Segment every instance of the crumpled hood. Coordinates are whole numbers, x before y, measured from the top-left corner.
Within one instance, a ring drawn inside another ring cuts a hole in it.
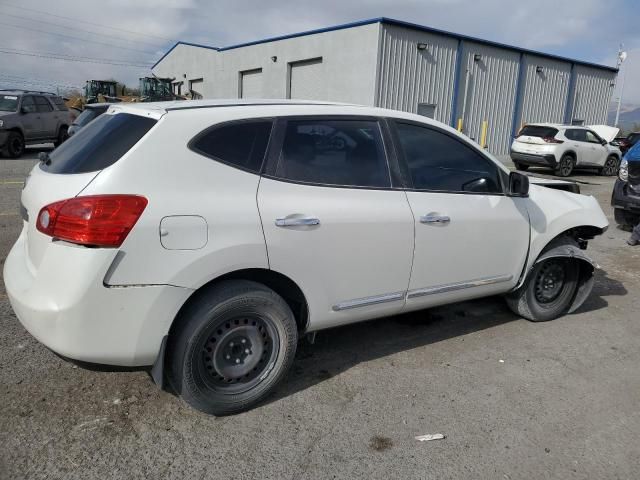
[[[593,125],[586,127],[597,133],[597,134],[608,142],[612,142],[618,134],[620,130],[619,128],[606,125]]]

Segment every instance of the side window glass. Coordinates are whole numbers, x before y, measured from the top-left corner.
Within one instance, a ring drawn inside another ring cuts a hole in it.
[[[260,172],[270,135],[273,121],[267,120],[255,121],[241,122],[213,127],[196,136],[190,144],[190,148],[198,153],[230,165],[256,172]]]
[[[573,140],[583,142],[587,142],[586,131],[584,130],[574,130],[574,136]]]
[[[499,168],[472,148],[461,141],[437,130],[411,124],[397,123],[397,129],[400,143],[414,188],[421,190],[452,192],[503,193],[499,175]]]
[[[360,120],[296,120],[288,121],[282,148],[277,163],[275,174],[279,178],[308,183],[327,185],[381,188],[390,187],[390,178],[379,125],[376,121]]]
[[[586,133],[587,142],[600,144],[601,142],[598,136],[594,133],[590,131],[585,131]]]
[[[53,108],[46,98],[39,96],[35,96],[35,100],[37,111],[42,113],[49,112],[53,111]]]
[[[564,135],[565,135],[566,138],[570,140],[576,140],[575,135],[575,130],[573,130],[569,129],[571,130],[566,130]]]
[[[26,113],[32,113],[36,112],[36,108],[35,103],[32,96],[24,96],[22,100],[21,107],[24,111]]]

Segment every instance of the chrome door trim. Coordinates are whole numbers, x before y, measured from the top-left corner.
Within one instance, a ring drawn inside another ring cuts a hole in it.
[[[501,275],[503,276],[486,277],[468,281],[441,285],[437,286],[410,290],[407,294],[407,298],[412,298],[429,295],[439,294],[470,288],[494,284],[498,283],[507,282],[513,279],[513,275]]]
[[[339,303],[333,306],[332,310],[336,312],[356,308],[401,300],[404,300],[405,292],[394,293],[374,296],[351,300]]]

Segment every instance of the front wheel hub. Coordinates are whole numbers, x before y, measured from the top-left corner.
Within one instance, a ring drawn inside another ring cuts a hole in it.
[[[541,303],[550,303],[557,299],[562,291],[565,281],[565,270],[563,265],[558,261],[548,261],[543,265],[535,279],[535,295],[537,300]]]

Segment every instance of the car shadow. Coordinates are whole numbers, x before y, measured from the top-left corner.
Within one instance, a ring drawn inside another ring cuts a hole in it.
[[[292,369],[277,389],[264,403],[276,401],[312,387],[354,367],[361,363],[379,359],[404,351],[427,346],[453,338],[460,337],[515,321],[525,321],[509,310],[502,297],[489,297],[482,299],[470,301],[359,323],[318,332],[314,344],[304,341],[300,342]],[[621,282],[608,276],[606,272],[598,271],[592,294],[578,310],[571,315],[582,314],[599,310],[609,305],[604,297],[626,295],[627,291]]]

